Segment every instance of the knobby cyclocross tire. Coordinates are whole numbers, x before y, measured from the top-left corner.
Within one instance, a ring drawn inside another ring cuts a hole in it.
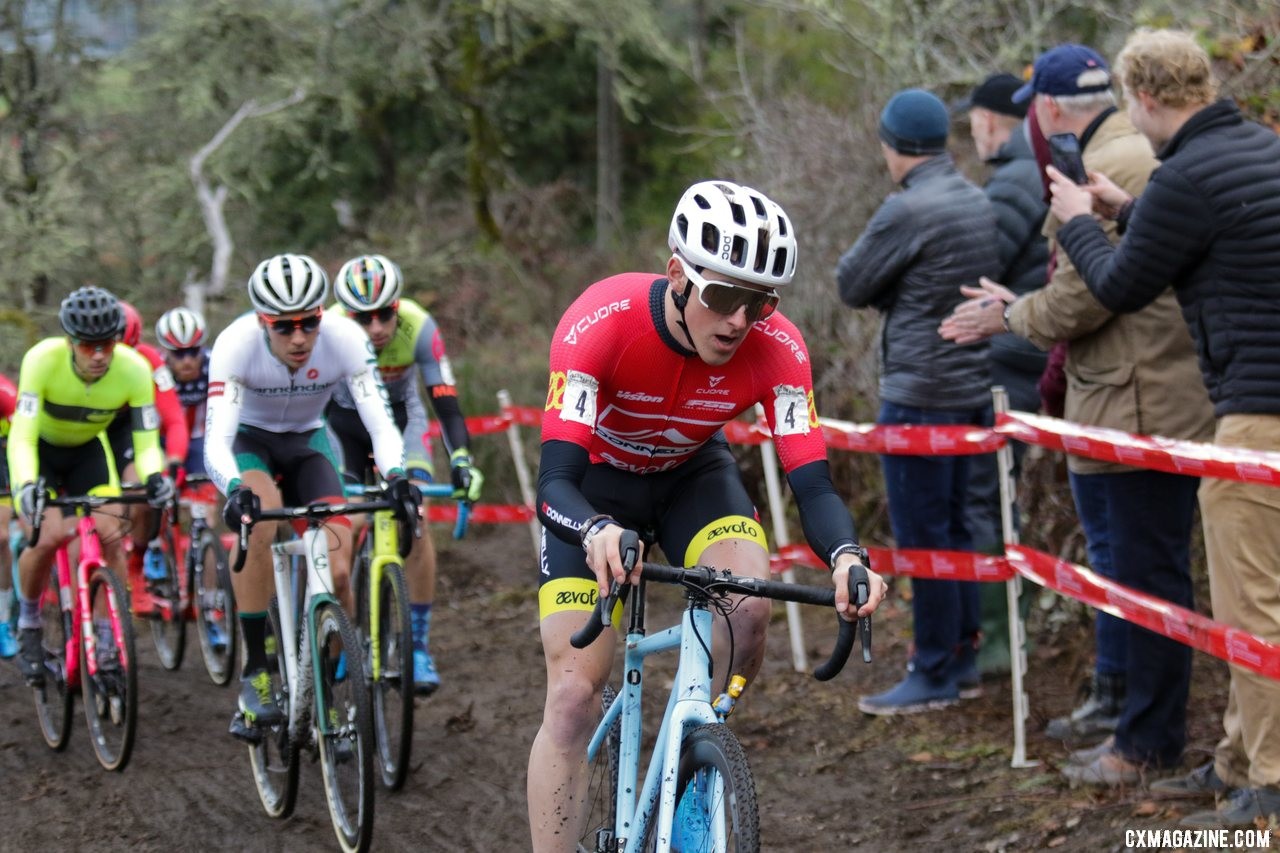
[[[326,797],[335,833],[344,852],[367,851],[371,845],[374,819],[374,755],[376,750],[368,685],[365,675],[362,646],[342,607],[329,600],[316,607],[314,624],[315,674],[317,717],[315,721]],[[319,709],[325,709],[327,717],[319,718]]]
[[[378,657],[375,674],[369,674],[371,687],[373,721],[377,746],[377,760],[381,781],[389,790],[400,790],[406,779],[412,742],[414,707],[413,656],[410,608],[406,583],[400,563],[389,563],[382,568],[379,594]],[[362,635],[366,642],[372,640],[371,611],[363,608],[359,613],[362,623]],[[365,583],[373,573],[365,569]],[[366,601],[373,601],[367,592]]]
[[[232,681],[235,670],[238,636],[236,614],[226,550],[218,536],[207,529],[197,542],[190,545],[188,551],[188,581],[191,585],[197,633],[206,670],[214,684],[224,686]]]
[[[617,850],[615,836],[618,770],[620,754],[620,717],[611,726],[595,758],[588,768],[589,777],[586,801],[587,813],[585,817],[584,831],[577,844],[576,853],[613,853]],[[602,711],[608,712],[617,695],[611,686],[605,685],[601,696]]]
[[[146,581],[147,591],[152,594],[154,607],[149,619],[153,643],[162,667],[171,671],[179,669],[183,661],[186,643],[186,618],[181,606],[181,583],[172,526],[163,523],[160,535],[166,576],[160,582]]]
[[[135,737],[137,721],[137,673],[138,665],[130,609],[130,600],[123,582],[106,566],[98,566],[90,574],[88,595],[90,614],[110,614],[114,646],[114,666],[99,666],[97,675],[89,676],[87,638],[82,636],[80,652],[82,697],[92,745],[99,763],[107,770],[120,771],[128,764]],[[106,653],[99,649],[99,662],[103,661]]]
[[[74,694],[66,682],[66,646],[71,635],[70,616],[61,609],[60,585],[55,571],[50,573],[49,585],[42,597],[41,614],[44,654],[44,684],[33,688],[33,695],[42,736],[50,748],[59,752],[65,750],[70,736],[74,705]]]
[[[292,814],[297,798],[299,775],[299,750],[291,743],[288,730],[289,698],[287,685],[285,651],[282,643],[278,639],[281,635],[278,602],[273,595],[268,608],[268,625],[275,649],[274,666],[268,666],[279,707],[285,717],[280,723],[264,727],[262,742],[249,746],[251,764],[256,788],[265,811],[272,818],[285,818]]]
[[[726,853],[756,853],[760,849],[758,812],[754,782],[743,748],[731,730],[723,724],[706,724],[689,731],[682,742],[676,787],[676,807],[672,830],[672,850],[682,853],[700,853],[717,849],[712,842],[711,822],[718,819],[723,827]],[[645,850],[656,850],[656,828],[651,825],[646,835]],[[721,795],[713,795],[718,787]]]

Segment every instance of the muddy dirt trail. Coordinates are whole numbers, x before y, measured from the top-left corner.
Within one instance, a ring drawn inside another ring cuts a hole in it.
[[[1042,760],[1037,769],[1010,769],[1012,736],[1008,678],[987,682],[985,696],[944,712],[893,719],[863,717],[856,709],[856,696],[892,685],[905,661],[910,606],[896,598],[877,616],[876,661],[868,667],[855,659],[836,681],[823,685],[791,669],[781,605],[777,607],[766,666],[735,714],[732,725],[747,749],[757,784],[765,849],[785,851],[989,851],[1045,849],[1102,851],[1124,849],[1125,830],[1168,827],[1193,804],[1151,801],[1140,788],[1101,793],[1067,788],[1056,771],[1067,750],[1039,734],[1046,719],[1071,707],[1092,639],[1082,630],[1073,648],[1038,646],[1032,659],[1029,756]],[[319,766],[304,761],[297,811],[284,822],[266,818],[256,797],[245,748],[226,734],[235,694],[210,682],[191,647],[179,672],[163,672],[141,625],[140,724],[133,760],[123,773],[105,773],[92,756],[79,705],[69,748],[59,755],[47,750],[37,728],[31,698],[11,662],[0,663],[0,825],[2,850],[336,850],[323,796]],[[530,849],[524,793],[527,752],[540,720],[545,679],[537,629],[534,563],[526,530],[516,527],[476,529],[466,542],[441,545],[441,578],[432,641],[445,685],[435,696],[417,703],[412,769],[403,792],[377,794],[375,850],[514,851]],[[1198,654],[1193,688],[1190,767],[1200,762],[1217,737],[1225,691],[1225,665]],[[811,661],[830,649],[834,617],[807,607],[804,620]],[[666,591],[652,619],[673,613],[677,596]],[[804,582],[826,582],[818,574],[806,574]]]

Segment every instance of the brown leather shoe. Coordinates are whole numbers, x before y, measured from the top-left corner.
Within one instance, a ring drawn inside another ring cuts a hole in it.
[[[1062,775],[1073,785],[1087,785],[1111,787],[1118,787],[1138,784],[1143,778],[1144,765],[1129,761],[1113,749],[1108,749],[1090,763],[1083,765],[1072,764],[1062,768]]]

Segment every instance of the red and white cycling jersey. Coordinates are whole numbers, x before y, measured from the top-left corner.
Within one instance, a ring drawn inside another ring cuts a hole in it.
[[[695,355],[679,352],[663,325],[663,298],[667,282],[651,274],[631,273],[609,277],[589,287],[566,311],[555,333],[550,356],[550,381],[542,424],[542,441],[563,440],[588,448],[592,464],[603,462],[620,469],[645,474],[668,470],[681,464],[734,417],[761,402],[785,472],[826,457],[825,443],[817,420],[807,348],[797,328],[779,312],[755,324],[729,363],[712,367]]]

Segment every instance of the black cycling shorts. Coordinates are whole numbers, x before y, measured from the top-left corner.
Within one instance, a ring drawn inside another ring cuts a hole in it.
[[[341,452],[341,470],[348,480],[355,483],[366,483],[374,468],[372,440],[357,410],[353,408],[347,408],[331,402],[325,411],[328,423],[339,443]],[[393,417],[398,430],[403,432],[408,423],[407,404],[403,401],[391,403]]]
[[[658,543],[669,562],[684,566],[696,565],[709,544],[728,539],[744,539],[757,542],[767,550],[767,541],[757,512],[744,487],[736,460],[724,440],[711,440],[684,464],[670,471],[644,475],[623,471],[606,464],[590,465],[581,485],[581,492],[598,512],[610,515],[626,528],[638,531],[647,543]],[[541,535],[539,589],[540,618],[564,610],[593,610],[597,593],[596,578],[586,564],[584,550],[545,532]]]
[[[259,470],[278,478],[284,505],[289,506],[303,506],[317,501],[344,502],[343,490],[333,452],[324,428],[300,433],[287,432],[277,433],[241,424],[233,443],[233,448],[240,471]]]
[[[46,488],[54,492],[73,496],[90,495],[119,495],[119,480],[105,435],[99,436],[82,445],[70,446],[58,446],[41,439],[37,443],[38,471],[45,480]],[[76,509],[62,507],[63,517],[74,515]]]

